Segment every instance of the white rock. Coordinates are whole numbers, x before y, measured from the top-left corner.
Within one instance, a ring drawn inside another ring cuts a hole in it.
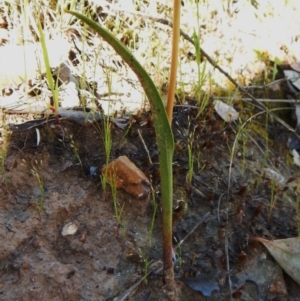
[[[72,235],[76,234],[77,230],[78,230],[78,226],[74,223],[72,222],[68,222],[70,223],[65,224],[62,230],[62,236]]]

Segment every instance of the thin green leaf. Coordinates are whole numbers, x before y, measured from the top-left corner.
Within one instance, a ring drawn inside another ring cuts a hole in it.
[[[51,70],[49,58],[46,44],[44,35],[40,22],[38,22],[38,26],[39,36],[40,41],[43,54],[44,64],[45,62],[46,74],[47,80],[49,87],[50,87],[53,98],[55,110],[54,115],[58,114],[59,101],[58,100],[58,96],[57,81],[55,85],[54,86],[53,78],[51,72]]]

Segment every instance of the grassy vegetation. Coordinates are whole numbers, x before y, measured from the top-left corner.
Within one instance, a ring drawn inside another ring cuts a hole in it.
[[[188,138],[187,152],[189,153],[187,154],[188,160],[188,171],[186,177],[186,181],[189,187],[192,183],[192,182],[194,171],[195,158],[194,157],[194,151],[193,147],[194,143],[195,129],[194,131],[192,124],[191,126],[191,121],[189,121],[188,131],[186,134],[186,135]],[[197,154],[199,158],[201,150],[198,150]]]
[[[5,2],[0,8],[7,20],[10,34],[9,44],[27,44],[37,41],[42,43],[43,35],[46,40],[69,35],[73,40],[82,54],[76,57],[79,63],[71,69],[79,77],[78,86],[85,90],[88,81],[98,81],[99,93],[106,92],[109,85],[113,86],[112,93],[133,93],[129,81],[135,80],[132,73],[122,64],[106,45],[102,43],[96,35],[71,17],[64,13],[65,8],[74,9],[93,18],[97,22],[106,27],[130,49],[153,78],[157,86],[161,89],[168,81],[169,75],[170,49],[170,32],[167,26],[162,26],[146,17],[141,17],[138,13],[143,13],[148,16],[159,14],[166,18],[172,19],[171,1],[166,1],[152,4],[147,1],[132,1],[133,13],[128,13],[124,7],[120,8],[117,3],[113,4],[104,1],[101,9],[95,2],[71,1],[53,1],[51,5],[47,6],[38,1],[23,1],[18,5],[13,2]],[[226,78],[214,70],[201,55],[199,51],[200,47],[207,49],[213,60],[227,69],[237,81],[246,84],[253,81],[257,72],[256,64],[262,67],[267,58],[282,62],[283,51],[276,56],[270,53],[266,56],[264,50],[255,43],[252,49],[244,49],[246,53],[241,64],[247,64],[247,60],[251,60],[250,65],[254,64],[253,70],[246,70],[238,75],[239,71],[231,66],[236,60],[240,60],[243,53],[236,55],[234,50],[231,54],[229,48],[233,42],[239,47],[239,42],[233,40],[230,31],[226,32],[226,27],[219,29],[221,35],[225,36],[224,41],[230,41],[224,46],[222,41],[219,47],[225,47],[224,51],[217,50],[218,43],[214,43],[214,48],[210,51],[212,45],[206,40],[214,35],[213,26],[210,16],[215,13],[216,18],[220,15],[225,18],[224,23],[236,21],[224,11],[228,7],[233,7],[232,1],[220,0],[218,4],[208,4],[204,1],[185,1],[182,11],[182,20],[181,28],[194,40],[195,46],[182,39],[180,40],[180,69],[177,74],[177,89],[179,95],[196,97],[199,101],[202,113],[209,100],[209,95],[213,94],[217,96],[228,88]],[[255,10],[249,1],[245,1],[243,5],[249,7],[249,13],[267,14],[269,9],[269,17],[274,22],[281,8],[263,6],[262,3],[259,11]],[[93,105],[93,100],[84,98],[81,94],[82,104]],[[112,83],[108,84],[107,74],[112,73]],[[39,30],[39,23],[44,32],[42,36]],[[292,7],[294,1],[289,1],[288,5]],[[53,82],[48,75],[48,83]],[[130,102],[126,108],[130,111]],[[273,70],[267,72],[275,72],[275,65]],[[225,59],[230,54],[231,58]],[[51,54],[49,57],[51,66]]]
[[[171,32],[170,28],[152,20],[151,15],[159,15],[169,19],[172,17],[171,4],[162,2],[151,5],[151,1],[133,1],[133,11],[129,12],[113,3],[104,1],[101,8],[92,1],[55,1],[50,5],[45,5],[36,0],[29,1],[21,0],[19,4],[6,2],[0,5],[0,10],[6,18],[11,37],[7,44],[29,44],[35,42],[39,43],[45,67],[40,73],[44,73],[54,101],[54,113],[57,113],[60,100],[58,80],[53,80],[51,56],[48,52],[45,41],[60,36],[71,39],[70,48],[75,47],[77,51],[76,64],[69,62],[71,71],[76,75],[78,87],[80,91],[80,104],[83,108],[90,107],[97,111],[97,95],[106,95],[106,100],[109,104],[105,110],[106,116],[119,115],[122,108],[121,100],[125,99],[125,107],[128,113],[140,108],[145,99],[145,94],[133,71],[128,68],[124,63],[97,35],[95,29],[89,29],[78,20],[63,11],[69,8],[88,16],[109,31],[127,46],[154,81],[153,90],[157,87],[161,95],[165,96],[169,81],[170,49]],[[242,98],[242,93],[202,57],[201,48],[208,49],[213,61],[224,67],[229,74],[242,85],[255,84],[266,85],[273,81],[277,73],[277,66],[283,59],[285,54],[279,51],[273,54],[267,49],[267,55],[257,42],[250,51],[248,46],[243,48],[239,39],[246,40],[242,34],[235,40],[230,27],[237,26],[236,20],[231,12],[226,11],[226,7],[232,5],[232,1],[220,0],[216,6],[205,1],[185,1],[182,13],[182,29],[193,39],[193,45],[184,39],[180,38],[179,59],[179,71],[170,71],[177,83],[172,84],[176,91],[170,93],[169,100],[176,92],[181,104],[185,104],[185,97],[190,96],[197,100],[198,117],[202,119],[202,128],[208,127],[206,117],[213,114],[211,96],[217,97],[225,96],[228,103],[239,106],[241,114],[239,118],[232,126],[236,132],[236,139],[228,145],[228,152],[231,157],[229,168],[228,193],[230,188],[233,162],[240,151],[242,160],[243,174],[246,168],[247,146],[255,140],[256,134],[264,138],[264,149],[262,153],[261,168],[268,166],[270,162],[268,127],[273,120],[266,112],[256,113],[251,105],[239,101],[235,102],[234,97]],[[194,175],[207,167],[202,158],[202,150],[194,146],[196,137],[194,126],[190,125],[186,134],[187,146],[188,169],[186,179],[188,186],[192,185]],[[110,160],[113,139],[110,118],[106,117],[103,122],[103,128],[96,131],[103,134],[103,146],[105,150],[105,164]],[[116,185],[111,185],[111,192],[116,220],[118,224],[123,225],[122,214],[124,208],[118,205]],[[37,170],[33,169],[32,173],[40,188],[40,196],[36,204],[38,211],[42,210],[44,198],[43,180]],[[275,182],[271,180],[270,187],[270,215],[276,203],[279,192]],[[2,173],[5,174],[5,163],[7,147],[5,134],[0,155]],[[154,211],[149,232],[149,243],[151,247],[151,238],[158,205],[153,191]],[[71,136],[71,146],[78,161],[82,165],[78,150]],[[225,23],[216,30],[211,20],[213,16]],[[161,143],[169,139],[170,132],[161,134],[157,131]],[[250,2],[246,0],[251,15],[259,14]],[[272,10],[271,21],[280,12],[268,6],[265,10]],[[105,192],[107,175],[101,177],[101,186]],[[164,107],[146,103],[155,111],[160,111]],[[147,274],[148,268],[148,259],[142,256]],[[97,82],[97,87],[87,88],[91,82]],[[131,104],[135,99],[139,101],[137,105]],[[294,5],[293,0],[285,5]],[[258,176],[258,182],[262,181],[262,176]],[[246,44],[252,44],[250,37]],[[270,67],[270,61],[276,62]],[[267,116],[261,120],[260,115]],[[170,157],[173,150],[170,146]],[[266,72],[260,73],[264,67]],[[170,113],[169,121],[173,120]],[[173,105],[168,111],[173,111]],[[172,166],[168,166],[169,173]],[[168,183],[169,189],[173,185]]]
[[[149,75],[137,60],[126,47],[107,30],[83,15],[75,12],[70,13],[82,20],[98,33],[120,56],[129,66],[137,76],[151,104],[153,112],[156,135],[157,145],[159,153],[160,173],[162,200],[162,209],[163,213],[162,217],[163,233],[163,253],[164,275],[164,282],[169,285],[172,290],[174,285],[174,275],[172,257],[172,193],[173,189],[172,162],[174,147],[173,135],[171,129],[173,109],[175,82],[177,76],[171,73],[171,81],[173,88],[169,90],[168,102],[166,111],[160,95],[152,80]],[[172,62],[171,68],[172,72],[176,74],[177,62],[174,67]],[[179,9],[174,2],[174,10]],[[177,22],[177,28],[180,25]],[[177,42],[176,48],[179,46]],[[173,39],[176,41],[176,37]]]
[[[117,199],[117,176],[115,172],[113,175],[110,175],[112,182],[110,186],[111,188],[111,192],[115,216],[118,226],[123,228],[122,221],[122,215],[125,203],[124,202],[120,209],[120,205]]]
[[[52,1],[50,5],[45,5],[39,1],[30,1],[22,0],[18,2],[3,2],[0,6],[0,11],[6,20],[6,26],[9,33],[9,39],[6,43],[10,45],[27,45],[31,43],[38,42],[42,51],[42,59],[46,68],[39,72],[45,72],[47,81],[54,100],[55,112],[59,103],[59,96],[58,83],[53,81],[53,77],[51,73],[51,54],[47,53],[45,41],[60,36],[65,38],[72,32],[71,38],[80,52],[76,59],[78,63],[71,68],[78,78],[78,85],[81,90],[86,89],[88,81],[97,81],[100,88],[93,88],[90,97],[86,98],[81,94],[81,104],[95,108],[95,93],[107,92],[109,99],[116,93],[122,97],[123,93],[135,95],[133,87],[139,89],[132,72],[104,45],[94,32],[89,30],[78,21],[64,12],[65,8],[74,9],[89,16],[107,28],[131,50],[152,77],[157,87],[164,91],[163,87],[168,82],[170,55],[170,32],[167,26],[163,26],[150,19],[151,15],[158,15],[171,19],[172,15],[171,2],[150,3],[146,1],[132,1],[133,10],[128,13],[124,7],[104,1],[101,9],[95,2],[73,1]],[[233,16],[234,4],[230,1],[220,0],[218,4],[210,4],[205,1],[186,1],[183,6],[181,28],[195,41],[193,46],[183,39],[180,40],[180,66],[177,76],[177,92],[183,102],[185,96],[195,97],[199,103],[199,114],[204,113],[209,101],[209,96],[235,95],[236,90],[228,84],[226,77],[217,73],[200,54],[200,47],[207,49],[213,60],[230,71],[233,77],[241,83],[260,82],[265,84],[274,80],[277,70],[277,64],[283,61],[284,57],[293,55],[294,48],[291,47],[290,54],[286,54],[287,50],[282,50],[277,53],[263,48],[255,42],[252,49],[245,49],[244,60],[241,64],[252,64],[253,68],[239,74],[231,65],[241,58],[233,52],[231,58],[225,59],[229,52],[228,47],[235,43],[238,47],[240,42],[233,40],[230,31],[230,22],[236,22]],[[271,6],[263,2],[256,9],[249,1],[245,1],[243,5],[249,8],[249,14],[257,14],[257,22],[263,23],[265,19],[272,24],[280,17],[282,8],[286,9],[287,13],[294,10],[295,1],[287,1],[283,4]],[[210,20],[212,15],[224,17],[224,29],[219,28],[221,34],[227,37],[227,44],[222,44],[216,49],[217,43],[210,44],[208,38],[214,35],[213,24]],[[110,126],[108,121],[104,125],[104,144],[108,161],[111,145]],[[257,78],[257,66],[267,66],[262,78]],[[245,131],[242,136],[244,147],[247,140]],[[246,115],[241,121],[240,128],[247,118],[254,118]],[[1,161],[3,167],[5,159],[5,146]],[[193,170],[193,163],[190,159],[189,170]],[[269,65],[270,60],[276,61],[273,67]],[[189,158],[192,158],[191,148],[189,144]],[[132,109],[128,102],[128,112]],[[113,105],[108,109],[113,113]],[[138,97],[144,98],[141,92]],[[249,37],[243,36],[243,41]],[[197,152],[194,157],[200,157]],[[223,46],[227,50],[221,51]],[[188,176],[191,180],[192,172]],[[139,15],[144,13],[146,17]],[[227,8],[232,11],[227,12]],[[266,31],[271,29],[266,27]],[[250,59],[251,63],[246,62]]]
[[[70,146],[73,151],[74,154],[77,160],[81,167],[82,167],[82,160],[81,160],[79,151],[77,146],[73,138],[73,136],[71,133],[70,138]]]

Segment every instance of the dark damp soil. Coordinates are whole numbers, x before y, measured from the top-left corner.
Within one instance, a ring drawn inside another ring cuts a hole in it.
[[[121,129],[111,121],[113,145],[110,160],[124,154],[145,173],[152,183],[154,191],[151,202],[142,205],[146,207],[145,214],[140,210],[143,201],[133,199],[123,191],[117,191],[117,204],[121,216],[117,220],[109,185],[103,190],[100,179],[101,168],[106,164],[103,123],[96,123],[85,127],[65,121],[45,125],[39,128],[41,140],[37,147],[37,134],[35,129],[10,134],[5,165],[2,175],[0,214],[0,300],[123,300],[121,294],[138,282],[148,270],[154,271],[130,293],[126,300],[160,300],[163,288],[161,270],[161,206],[158,156],[152,117],[150,112],[127,118],[127,128]],[[290,159],[286,145],[288,132],[279,125],[268,126],[269,138],[267,144],[265,138],[250,129],[238,138],[236,151],[232,147],[241,125],[224,123],[208,105],[206,114],[198,116],[198,110],[191,101],[189,105],[175,107],[173,126],[175,140],[174,169],[174,223],[175,273],[179,300],[230,300],[230,293],[234,300],[300,300],[300,288],[281,269],[261,244],[252,241],[252,237],[275,239],[298,236],[298,221],[297,186],[300,172],[288,163]],[[62,229],[70,221],[79,228],[74,235],[62,236]],[[187,176],[189,168],[188,149],[189,145],[193,153],[193,171],[192,182],[188,185]],[[275,172],[282,177],[277,183],[269,174]],[[209,213],[208,217],[201,223],[202,218]],[[36,205],[43,199],[43,206]]]

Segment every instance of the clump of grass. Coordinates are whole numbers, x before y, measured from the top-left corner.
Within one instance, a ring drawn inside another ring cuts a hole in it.
[[[190,130],[191,124],[191,122],[189,122],[189,126],[188,127],[189,129],[187,134],[188,136],[187,153],[188,151],[188,171],[186,177],[186,181],[189,187],[190,185],[191,187],[194,171],[194,160],[193,148],[194,142],[195,130],[194,129]]]
[[[206,66],[206,62],[205,60],[202,64],[201,59],[201,53],[200,44],[201,38],[199,34],[200,22],[200,15],[199,2],[195,1],[197,2],[194,2],[196,14],[195,18],[196,20],[196,27],[194,27],[193,32],[193,38],[196,58],[197,70],[197,74],[198,80],[196,85],[194,89],[195,96],[199,104],[199,114],[203,113],[208,103],[208,97],[203,96],[202,89],[204,85],[208,80],[209,79],[207,73]]]
[[[125,236],[126,232],[126,229],[125,225],[122,220],[123,210],[124,210],[125,202],[124,202],[121,206],[117,200],[117,175],[115,170],[113,173],[113,174],[110,175],[111,183],[110,182],[112,201],[113,201],[113,205],[115,216],[117,223],[118,226],[121,230],[123,236]]]
[[[112,92],[112,74],[107,72],[106,77],[107,77],[109,102],[108,112],[108,116],[103,119],[103,141],[105,156],[105,165],[108,165],[110,158],[111,151],[112,147],[112,131],[110,119],[109,113],[110,115],[110,99]],[[106,168],[104,174],[102,174],[100,179],[103,190],[105,191],[107,180],[107,170]]]
[[[73,135],[70,135],[70,146],[73,151],[73,152],[79,163],[82,168],[82,161],[80,157],[79,150],[73,138]]]
[[[48,85],[51,91],[53,100],[54,107],[52,107],[49,103],[49,107],[53,109],[54,116],[58,116],[59,100],[59,95],[58,82],[59,78],[57,77],[56,81],[54,81],[51,71],[51,68],[48,53],[44,34],[41,25],[39,21],[38,26],[39,35],[40,43],[42,48],[44,61],[46,69],[46,74]],[[58,73],[59,75],[59,71],[58,69]]]
[[[105,155],[106,165],[108,165],[110,157],[110,155],[112,147],[112,141],[111,124],[108,116],[103,120],[103,138]],[[103,191],[105,191],[107,180],[107,169],[105,169],[105,172],[101,175],[100,179]]]
[[[148,283],[148,279],[147,277],[149,273],[149,268],[150,262],[148,258],[148,256],[147,258],[139,247],[138,251],[139,249],[139,254],[144,266],[143,270],[144,276],[144,281],[146,285]]]
[[[266,67],[265,70],[266,71],[262,73],[261,84],[266,84],[272,81],[274,81],[278,72],[278,65],[281,65],[283,62],[276,57],[273,62],[272,60],[271,62],[270,56],[268,53],[257,50],[254,50],[255,54],[257,55],[258,59],[265,63]]]

